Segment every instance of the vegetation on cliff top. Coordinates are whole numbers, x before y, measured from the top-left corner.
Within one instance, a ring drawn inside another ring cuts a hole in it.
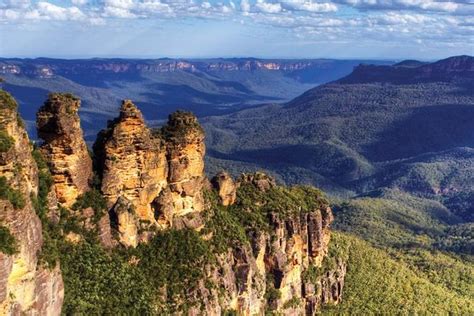
[[[72,206],[72,210],[82,210],[91,207],[94,211],[93,221],[96,223],[107,213],[107,207],[105,198],[102,195],[97,189],[93,189],[86,192],[77,198],[76,202]]]
[[[155,128],[155,136],[160,135],[169,141],[176,143],[182,143],[187,141],[187,137],[194,135],[204,135],[204,130],[198,122],[196,117],[192,112],[182,111],[178,110],[171,114],[168,119],[168,123],[162,127],[158,132]]]
[[[260,190],[252,183],[242,182],[237,191],[237,198],[235,204],[225,207],[220,205],[218,196],[215,190],[207,191],[205,194],[208,206],[206,227],[204,229],[205,234],[211,234],[211,240],[213,249],[220,253],[225,252],[229,247],[233,247],[244,244],[249,242],[248,237],[263,230],[271,232],[268,220],[270,214],[275,214],[279,216],[283,219],[295,213],[304,213],[314,211],[318,209],[324,212],[328,206],[328,202],[320,190],[307,186],[284,187],[278,186],[271,187],[264,191]]]
[[[0,89],[0,109],[4,109],[15,110],[17,109],[17,103],[13,97],[7,92],[2,89]]]
[[[219,206],[216,190],[206,191],[206,198],[208,205],[206,227],[200,232],[188,229],[176,230],[172,229],[160,232],[147,244],[141,244],[135,249],[116,248],[108,252],[100,247],[95,239],[87,237],[79,244],[75,245],[62,241],[58,244],[66,292],[64,309],[66,313],[87,313],[170,314],[187,310],[192,306],[199,307],[200,297],[195,290],[200,286],[212,288],[212,282],[199,283],[205,276],[206,267],[215,263],[218,255],[232,248],[248,242],[247,232],[251,232],[251,211],[243,208],[257,205],[264,201],[270,202],[264,198],[267,193],[272,194],[279,198],[279,208],[274,210],[283,214],[289,211],[309,210],[326,204],[318,191],[306,188],[273,188],[265,193],[259,193],[256,187],[251,184],[240,186],[237,205],[229,207]],[[269,204],[255,209],[262,224],[266,221],[266,215],[275,204]],[[251,203],[253,197],[260,198]]]

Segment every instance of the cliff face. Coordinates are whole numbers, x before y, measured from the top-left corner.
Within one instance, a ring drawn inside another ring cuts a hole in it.
[[[80,101],[71,95],[65,94],[51,94],[37,114],[38,136],[44,140],[41,149],[47,160],[54,180],[54,187],[59,203],[65,206],[70,206],[76,201],[77,197],[90,189],[89,184],[92,178],[92,163],[83,135],[78,114],[78,110],[80,106]]]
[[[278,70],[288,72],[314,68],[315,67],[324,68],[324,61],[318,60],[267,60],[255,59],[201,60],[196,61],[167,59],[155,60],[96,60],[85,62],[83,60],[73,61],[51,60],[41,60],[29,61],[24,64],[9,60],[0,60],[0,74],[23,74],[43,78],[48,78],[58,75],[110,73],[160,73],[182,71],[194,72],[203,71],[215,72],[230,71],[253,71],[257,70],[276,71]]]
[[[235,247],[220,256],[218,268],[211,273],[213,279],[225,292],[224,298],[217,299],[213,296],[217,293],[202,291],[201,295],[209,297],[205,306],[207,314],[219,314],[226,310],[232,310],[241,315],[256,315],[271,311],[288,315],[315,315],[323,304],[336,304],[341,300],[344,276],[346,271],[345,263],[339,260],[334,267],[323,267],[323,261],[327,255],[330,238],[329,226],[333,219],[331,209],[324,203],[304,212],[269,207],[266,212],[266,229],[261,228],[253,230],[248,234],[249,244]],[[267,207],[264,195],[280,191],[272,179],[262,174],[243,176],[236,185],[244,191],[260,191],[262,199],[257,198],[252,203],[259,206],[249,212],[258,212]],[[245,207],[237,200],[236,205],[246,213]],[[193,311],[197,315],[199,311]]]
[[[121,240],[124,244],[136,246],[138,241],[137,230],[138,220],[154,223],[155,219],[151,204],[166,185],[168,168],[166,160],[166,149],[161,143],[160,139],[153,137],[145,123],[141,113],[130,101],[124,101],[121,108],[119,117],[110,123],[108,127],[99,134],[98,139],[94,146],[94,151],[97,158],[97,164],[102,177],[101,191],[106,199],[108,208],[114,208],[118,223],[118,228],[121,235]]]
[[[390,66],[362,65],[357,66],[351,74],[337,81],[343,84],[353,84],[372,83],[377,82],[381,83],[406,84],[436,82],[445,82],[469,80],[474,80],[474,57],[468,56],[454,56],[432,63],[422,63],[414,61],[406,61]]]
[[[38,193],[38,170],[31,154],[32,149],[26,132],[17,113],[15,101],[5,91],[0,91],[0,131],[2,135],[2,140],[9,139],[9,145],[4,147],[0,150],[0,181],[2,185],[0,197],[0,224],[8,229],[14,240],[16,252],[9,254],[0,252],[0,314],[5,315],[9,314],[16,315],[56,315],[60,314],[64,294],[63,283],[59,266],[52,269],[46,269],[39,264],[38,260],[42,250],[43,239],[41,222],[36,214],[31,197],[35,197]]]

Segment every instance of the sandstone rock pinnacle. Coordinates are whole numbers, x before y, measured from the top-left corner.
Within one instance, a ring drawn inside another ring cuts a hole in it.
[[[78,113],[81,101],[70,94],[63,94],[55,93],[49,95],[49,98],[39,110],[37,114],[37,121],[38,135],[45,141],[41,146],[41,150],[47,161],[53,177],[55,190],[59,203],[68,207],[74,203],[77,197],[90,189],[89,184],[92,177],[92,161],[89,155],[87,146],[83,138],[83,134]]]

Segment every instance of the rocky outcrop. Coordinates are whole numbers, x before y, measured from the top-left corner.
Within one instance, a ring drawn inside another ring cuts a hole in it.
[[[0,152],[0,173],[5,185],[1,190],[7,190],[11,193],[5,198],[0,199],[0,224],[7,228],[15,239],[16,253],[10,254],[0,253],[0,315],[60,315],[64,294],[64,289],[59,266],[48,270],[39,265],[38,258],[43,245],[42,224],[35,211],[31,197],[38,196],[38,170],[36,164],[31,155],[32,148],[26,132],[17,113],[15,101],[5,91],[0,91],[0,130],[11,139],[10,145],[2,148]]]
[[[221,202],[222,206],[228,206],[234,204],[236,199],[236,194],[237,186],[234,182],[232,178],[227,172],[221,172],[213,178],[211,182],[214,188],[217,189]]]
[[[208,289],[200,288],[199,296],[207,315],[221,314],[225,311],[233,311],[240,315],[260,315],[270,311],[284,315],[315,315],[320,311],[323,304],[336,304],[341,301],[346,269],[345,263],[338,258],[327,258],[330,235],[330,225],[333,219],[331,209],[322,202],[320,206],[308,211],[293,211],[283,212],[279,210],[269,211],[267,221],[268,229],[251,230],[248,234],[250,244],[245,244],[232,248],[218,257],[217,267],[208,272],[209,278],[222,290],[223,295]],[[238,186],[243,186],[246,191],[256,190],[261,192],[263,197],[272,190],[278,190],[274,180],[262,173],[243,175],[238,181]],[[323,260],[335,260],[337,264],[328,268],[323,265]],[[264,206],[265,198],[254,200],[257,205]],[[191,314],[200,315],[197,307]],[[238,209],[245,213],[245,209]]]
[[[54,181],[54,187],[58,202],[64,206],[70,207],[76,201],[77,197],[84,193],[90,189],[89,185],[92,178],[92,161],[89,155],[87,146],[83,138],[83,134],[80,123],[78,112],[80,105],[80,100],[69,94],[50,94],[48,99],[40,109],[37,115],[38,136],[45,141],[41,146],[41,150],[45,157],[49,165]]]
[[[159,133],[153,133],[146,125],[142,114],[131,101],[125,100],[122,105],[119,117],[109,123],[107,129],[100,132],[94,147],[97,168],[102,180],[101,190],[115,219],[121,242],[128,246],[136,246],[139,240],[147,240],[151,226],[162,229],[174,226],[199,228],[202,224],[198,216],[190,216],[190,214],[202,211],[204,206],[202,189],[204,180],[204,134],[193,114],[178,112],[172,115],[168,123]],[[142,236],[137,235],[139,231],[143,232]]]
[[[168,173],[168,190],[164,192],[156,201],[156,210],[159,220],[164,220],[172,223],[173,217],[179,217],[184,216],[190,213],[203,211],[204,206],[203,187],[205,179],[204,170],[204,158],[205,152],[204,133],[195,116],[191,113],[178,111],[170,115],[167,125],[162,129],[163,137],[166,141],[167,151],[167,159],[169,168]],[[166,214],[166,210],[171,206],[173,211],[172,215]]]
[[[97,165],[102,178],[101,190],[108,203],[108,207],[112,208],[120,198],[125,198],[130,202],[138,219],[154,222],[155,218],[151,204],[167,184],[167,177],[168,167],[166,159],[166,149],[160,138],[154,137],[146,125],[142,115],[135,105],[131,101],[125,100],[122,105],[119,117],[110,123],[107,128],[99,133],[98,139],[94,145],[94,151],[97,158]]]

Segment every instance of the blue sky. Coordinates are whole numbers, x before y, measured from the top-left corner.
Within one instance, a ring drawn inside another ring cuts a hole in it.
[[[136,57],[147,58],[170,57],[240,57],[244,56],[286,58],[364,58],[393,59],[414,58],[428,60],[463,54],[474,55],[474,0],[228,0],[222,1],[204,0],[50,0],[0,0],[0,57],[52,57],[75,58],[98,57]]]

